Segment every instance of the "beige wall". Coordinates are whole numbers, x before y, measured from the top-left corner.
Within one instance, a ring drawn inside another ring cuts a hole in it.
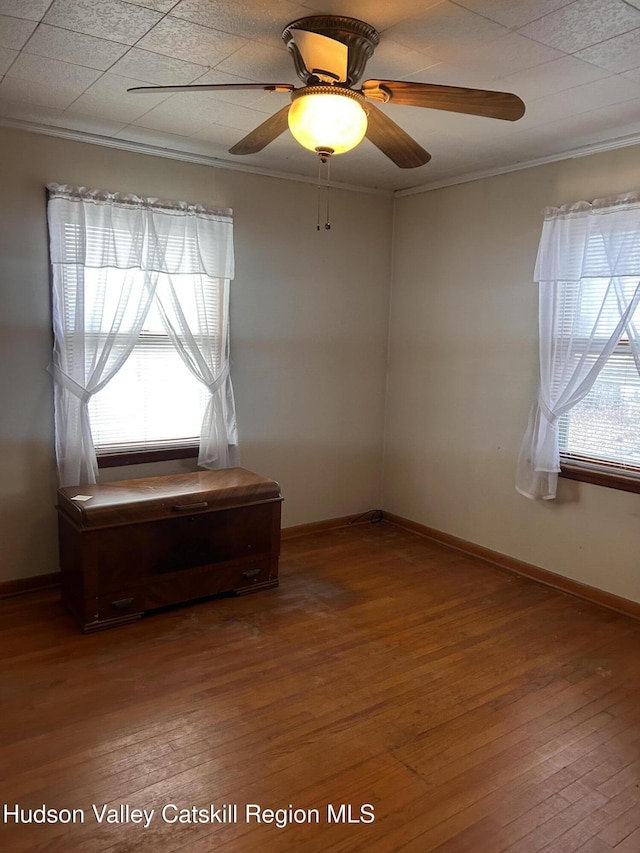
[[[316,189],[309,185],[136,154],[0,128],[2,186],[0,220],[0,581],[57,570],[51,383],[44,369],[50,358],[51,342],[44,184],[56,181],[191,200],[234,209],[237,271],[231,299],[232,357],[243,465],[280,481],[285,498],[283,523],[287,526],[379,508],[625,597],[640,601],[640,496],[562,480],[557,502],[531,503],[514,491],[515,461],[537,380],[537,290],[531,279],[544,207],[640,187],[640,152],[632,147],[397,199],[394,228],[391,201],[385,197],[334,190],[332,232],[315,232]],[[393,233],[394,259],[385,437],[384,494],[382,498],[382,448],[391,240]],[[190,469],[190,463],[105,470],[103,480]]]
[[[316,191],[314,186],[127,152],[0,128],[0,325],[0,581],[57,571],[51,382],[44,370],[52,353],[44,185],[50,180],[203,203],[234,209],[236,268],[231,301],[232,376],[235,389],[243,466],[279,480],[285,497],[283,524],[288,526],[365,511],[381,505],[381,464],[392,219],[392,200],[388,197],[334,190],[332,194],[332,231],[316,232]],[[184,462],[168,466],[137,466],[103,472],[103,480],[190,469]]]
[[[514,491],[516,459],[537,383],[537,287],[531,282],[544,207],[640,188],[640,150],[636,147],[575,159],[398,199],[396,210],[384,480],[384,508],[403,517],[635,601],[640,601],[640,495],[562,480],[556,502],[531,502]]]

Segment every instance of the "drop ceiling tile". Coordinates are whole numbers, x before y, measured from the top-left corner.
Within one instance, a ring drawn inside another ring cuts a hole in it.
[[[598,111],[598,116],[602,118],[602,129],[610,132],[612,126],[616,127],[619,136],[625,135],[629,133],[636,132],[640,123],[640,97],[632,100],[612,106],[605,107]]]
[[[243,101],[237,101],[241,106],[245,106],[257,111],[264,113],[263,119],[268,115],[272,115],[291,102],[289,93],[269,92],[262,93],[253,93],[259,95],[255,99],[250,97]]]
[[[620,75],[621,76],[626,79],[640,82],[640,68],[636,68]]]
[[[55,0],[43,20],[47,24],[126,44],[134,44],[162,18],[161,13],[118,0]]]
[[[449,63],[443,62],[437,65],[428,67],[423,71],[410,75],[405,75],[408,79],[418,82],[432,83],[436,84],[476,88],[497,89],[502,88],[494,84],[495,75],[472,70]]]
[[[566,117],[630,101],[637,97],[638,89],[634,82],[618,76],[611,76],[596,81],[529,101],[525,115],[520,121],[520,127],[528,127],[550,121],[562,120]]]
[[[4,96],[0,82],[0,115],[6,117],[39,124],[49,125],[62,114],[61,110],[45,107],[19,100],[13,100]]]
[[[171,11],[171,16],[187,20],[225,32],[276,45],[282,43],[281,35],[284,27],[292,21],[309,14],[309,10],[299,4],[282,0],[236,0],[232,3],[221,0],[183,0]]]
[[[0,14],[3,14],[39,22],[51,3],[51,0],[0,0]]]
[[[59,60],[72,58],[76,64],[100,70],[106,70],[130,48],[126,45],[43,24],[40,24],[25,48],[25,52]]]
[[[267,118],[265,114],[241,105],[215,100],[202,93],[190,93],[185,95],[171,95],[169,101],[160,108],[155,108],[150,118],[148,113],[139,119],[135,120],[134,124],[147,127],[151,126],[146,122],[151,121],[154,128],[158,129],[158,116],[170,116],[172,112],[184,119],[185,123],[199,122],[197,130],[208,124],[216,124],[246,132],[252,130],[260,124]]]
[[[22,101],[32,104],[37,104],[44,108],[51,108],[55,110],[62,110],[69,106],[75,101],[79,94],[78,88],[74,85],[66,84],[60,81],[50,81],[46,80],[36,81],[23,79],[6,75],[0,84],[0,97],[16,101]]]
[[[127,3],[159,11],[165,13],[169,12],[177,3],[177,0],[126,0]]]
[[[3,74],[7,72],[18,55],[18,51],[0,47],[0,74]]]
[[[166,17],[135,45],[142,49],[203,65],[213,67],[247,43],[246,40],[233,35],[227,34],[190,22],[170,17]]]
[[[32,21],[21,19],[0,14],[0,47],[8,48],[18,50],[22,48],[33,31],[36,27],[36,23]]]
[[[640,67],[640,29],[637,29],[577,52],[575,56],[588,62],[614,72],[623,72]]]
[[[199,109],[192,99],[195,95],[188,95],[184,97],[172,97],[166,101],[150,110],[133,123],[137,126],[148,128],[185,136],[190,136],[205,126],[211,120],[206,111]]]
[[[611,139],[610,129],[612,120],[617,119],[609,110],[599,111],[589,111],[576,116],[567,116],[563,122],[550,122],[538,126],[521,135],[517,142],[522,159],[526,160],[579,149],[585,146]],[[640,104],[637,100],[629,115],[629,121],[625,123],[624,131],[621,136],[637,133],[640,123]]]
[[[9,71],[8,76],[32,82],[64,87],[69,91],[74,90],[78,96],[100,77],[100,71],[58,60],[21,52]]]
[[[430,7],[438,5],[443,0],[396,0],[392,3],[387,0],[350,0],[346,12],[344,0],[302,0],[302,5],[308,7],[307,15],[322,14],[348,15],[367,22],[381,33],[403,20],[421,15]]]
[[[419,17],[408,20],[390,28],[386,34],[392,40],[421,52],[427,52],[436,59],[455,64],[459,58],[463,58],[468,49],[507,34],[509,29],[447,1],[429,9]]]
[[[168,98],[169,94],[135,94],[127,92],[127,88],[135,86],[145,86],[146,82],[123,77],[107,72],[82,95],[73,104],[74,113],[98,116],[117,121],[132,122],[139,118],[155,106],[161,103]]]
[[[521,28],[519,32],[527,37],[568,53],[573,53],[633,29],[640,27],[640,10],[631,7],[623,0],[575,0],[577,1]]]
[[[275,48],[265,44],[250,41],[226,59],[219,63],[215,69],[243,77],[256,82],[287,82],[296,78],[288,51],[284,48]]]
[[[502,89],[516,93],[524,100],[537,98],[582,85],[611,75],[606,70],[590,64],[572,56],[565,56],[541,65],[499,78],[494,82]]]
[[[410,75],[441,64],[435,57],[430,58],[428,53],[416,51],[401,45],[388,38],[383,38],[366,67],[363,79],[379,79],[404,80]]]
[[[543,127],[536,128],[526,134],[522,135],[519,141],[517,153],[513,157],[513,163],[524,163],[555,154],[557,150],[563,147],[566,148],[570,145],[574,151],[578,146],[573,141],[573,136],[569,133],[569,143],[566,138],[558,139],[557,132],[557,121]]]
[[[198,79],[198,83],[205,84],[241,84],[255,81],[249,78],[227,73],[214,68],[215,69],[209,69]],[[212,91],[208,96],[215,96]]]
[[[479,71],[494,76],[501,76],[521,70],[533,67],[558,58],[564,55],[559,51],[523,37],[517,33],[511,32],[496,39],[468,49],[457,60],[457,64],[461,67]]]
[[[214,101],[209,99],[205,114],[208,123],[213,123],[247,132],[254,129],[267,118],[264,113],[242,106],[221,101]],[[195,95],[196,98],[200,96]]]
[[[205,142],[211,143],[216,147],[226,151],[238,142],[243,133],[237,129],[215,124],[208,123],[202,128],[197,133],[193,134],[193,138]]]
[[[521,0],[454,0],[457,4],[507,27],[518,27],[542,17],[574,1],[572,0],[526,0],[526,3]]]
[[[158,148],[205,155],[210,154],[210,146],[205,142],[187,137],[146,128],[129,125],[116,133],[114,137],[140,143],[146,146],[154,146]]]
[[[183,85],[191,83],[204,74],[207,70],[206,66],[200,65],[151,52],[134,47],[130,49],[126,55],[112,66],[111,72],[126,77],[130,77],[161,85]]]
[[[56,120],[51,122],[57,126],[63,127],[99,136],[110,137],[114,136],[121,128],[127,125],[121,121],[110,120],[99,117],[76,114],[71,107],[62,113]]]

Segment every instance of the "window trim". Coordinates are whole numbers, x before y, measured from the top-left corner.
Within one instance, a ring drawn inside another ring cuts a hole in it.
[[[624,491],[635,493],[640,493],[640,475],[633,477],[617,472],[612,468],[604,465],[588,464],[581,464],[573,460],[571,462],[561,459],[561,466],[560,477]]]
[[[107,452],[103,454],[97,453],[98,469],[175,460],[180,459],[198,458],[199,450],[198,445],[189,444],[181,447],[163,448],[151,448],[146,450],[128,451],[116,453]]]

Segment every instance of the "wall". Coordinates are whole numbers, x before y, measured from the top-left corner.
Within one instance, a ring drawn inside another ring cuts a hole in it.
[[[312,185],[219,169],[1,128],[0,247],[0,581],[57,571],[57,559],[51,381],[45,370],[52,352],[44,184],[53,181],[205,203],[234,209],[236,264],[231,300],[232,378],[235,386],[242,465],[279,481],[284,495],[283,524],[288,526],[356,513],[380,506],[385,363],[386,359],[392,205],[390,197],[337,190],[332,191],[332,231],[316,232],[316,188]],[[192,469],[192,462],[104,470],[102,480]]]
[[[640,150],[636,147],[560,162],[398,199],[396,210],[384,479],[384,509],[403,517],[635,601],[640,601],[640,495],[561,479],[556,501],[532,502],[514,492],[516,459],[537,385],[537,287],[532,281],[544,207],[640,188]]]

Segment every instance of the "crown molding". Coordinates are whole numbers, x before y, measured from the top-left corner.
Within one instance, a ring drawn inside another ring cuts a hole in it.
[[[317,185],[319,179],[315,177],[296,175],[228,161],[211,156],[192,152],[164,148],[160,146],[112,137],[107,137],[83,131],[49,125],[44,125],[0,116],[0,126],[7,127],[44,135],[142,154],[234,171],[301,183]],[[354,185],[332,180],[331,188],[381,196],[392,197],[395,191],[391,190]]]
[[[78,130],[41,124],[0,116],[0,125],[39,134],[121,150],[217,168],[301,183],[317,185],[317,178],[287,173],[223,160],[209,155],[165,148],[151,144],[100,135]],[[640,144],[640,133],[576,148],[560,153],[530,160],[447,178],[404,189],[392,190],[354,185],[332,180],[332,188],[380,196],[400,198],[549,164],[605,152]]]
[[[453,177],[406,189],[396,190],[393,196],[397,198],[431,191],[437,189],[483,179],[548,164],[609,151],[640,144],[640,134],[634,134],[611,140],[580,147],[561,153],[504,166]]]

